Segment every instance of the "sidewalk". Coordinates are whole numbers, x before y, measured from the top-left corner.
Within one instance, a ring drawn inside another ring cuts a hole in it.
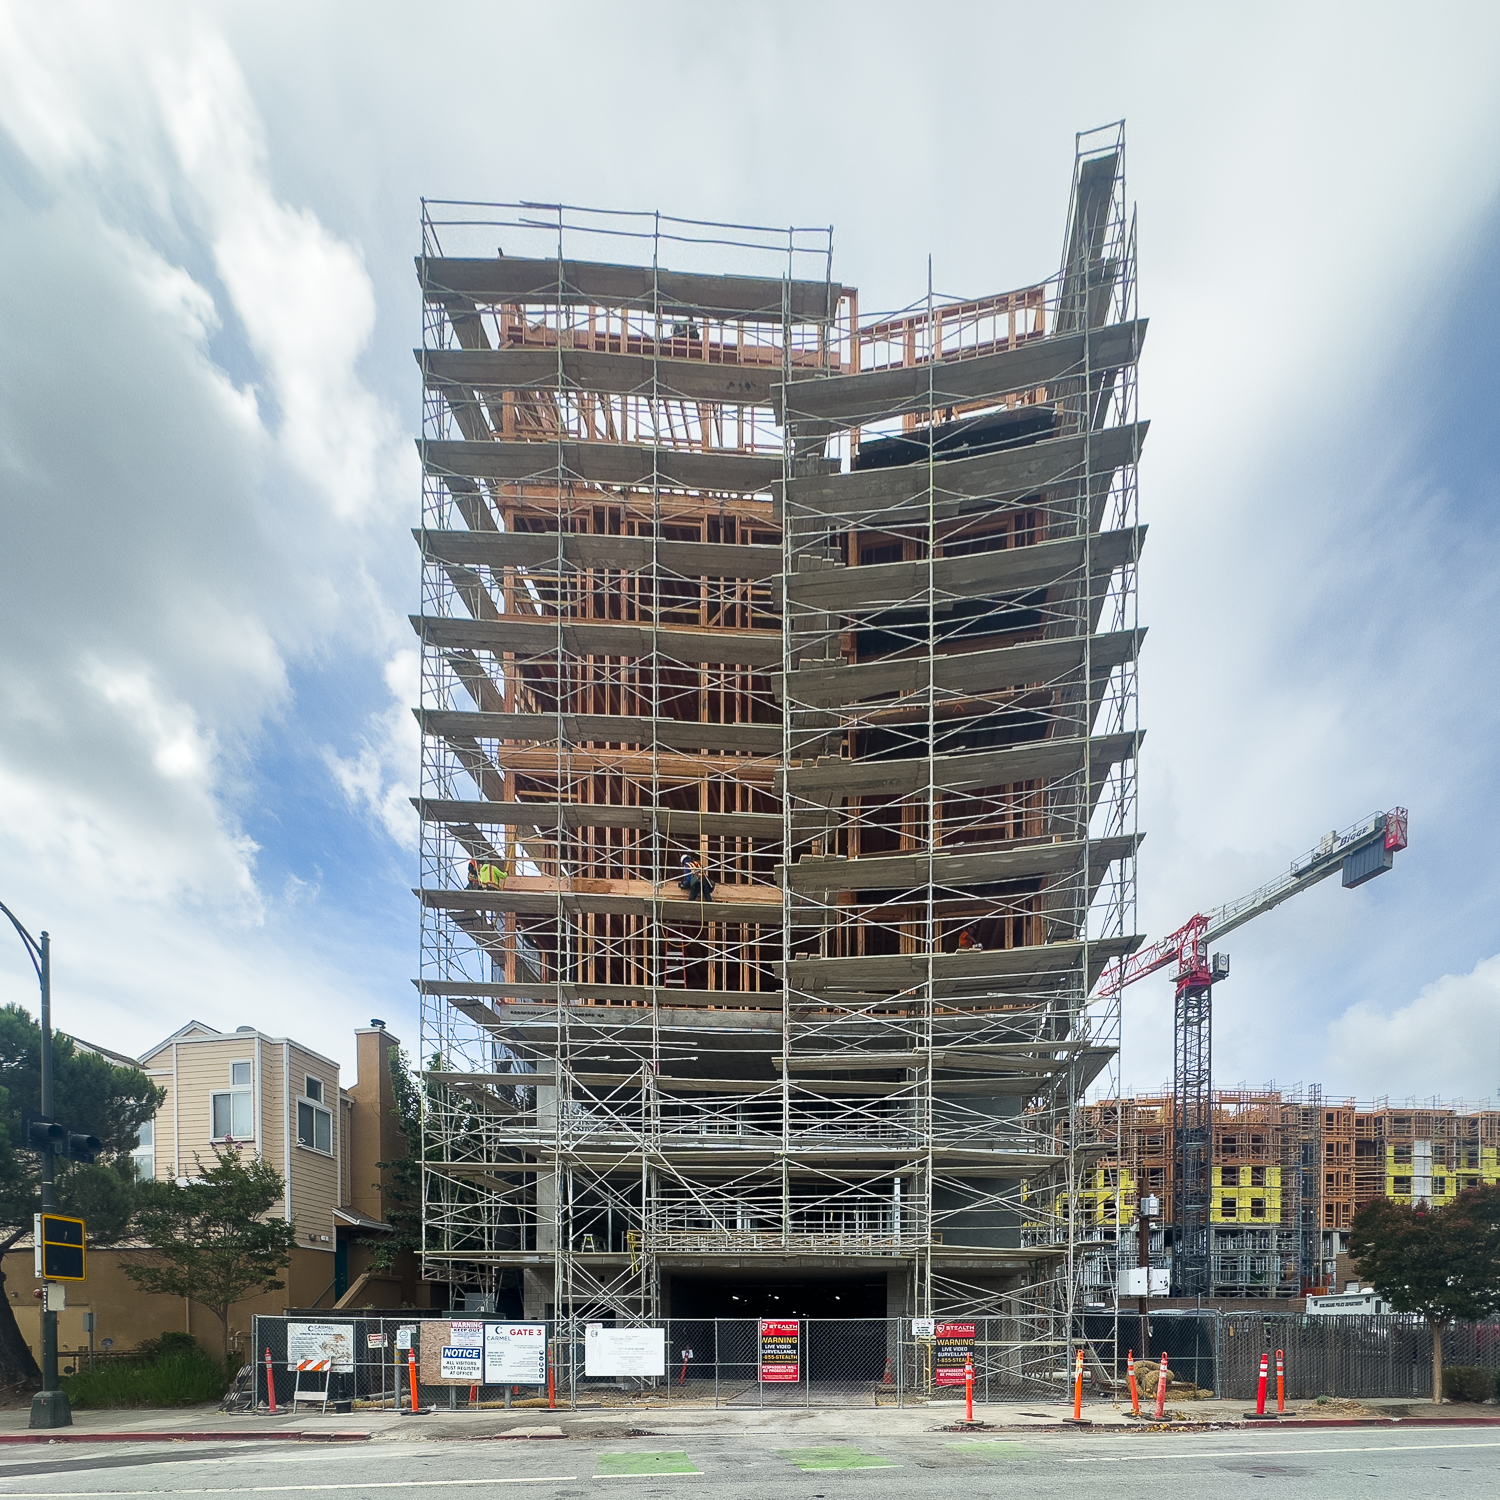
[[[656,1405],[583,1409],[439,1410],[413,1418],[390,1411],[368,1410],[336,1415],[311,1411],[225,1415],[210,1407],[161,1411],[79,1411],[71,1428],[31,1432],[27,1409],[0,1411],[0,1445],[53,1442],[268,1441],[418,1441],[593,1439],[697,1434],[792,1434],[805,1439],[866,1436],[913,1436],[936,1432],[963,1421],[962,1402],[910,1407],[720,1408]],[[1247,1422],[1253,1401],[1195,1401],[1174,1405],[1168,1400],[1168,1422],[1160,1427],[1149,1417],[1138,1423],[1124,1409],[1099,1401],[1084,1404],[1085,1430],[1071,1425],[1072,1406],[1042,1402],[975,1405],[975,1418],[995,1431],[1073,1434],[1217,1427],[1246,1431],[1361,1427],[1500,1426],[1500,1407],[1383,1400],[1367,1401],[1368,1415],[1322,1415],[1300,1402],[1280,1422]]]

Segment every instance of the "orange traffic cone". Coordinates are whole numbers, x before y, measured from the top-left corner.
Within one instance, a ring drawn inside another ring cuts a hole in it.
[[[882,1384],[886,1385],[890,1385],[894,1384],[891,1358],[888,1356],[886,1363]]]

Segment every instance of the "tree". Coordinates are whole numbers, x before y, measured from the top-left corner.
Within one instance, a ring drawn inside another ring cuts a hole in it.
[[[1442,1402],[1442,1335],[1453,1321],[1477,1321],[1500,1309],[1500,1185],[1461,1192],[1448,1206],[1438,1210],[1381,1199],[1369,1203],[1356,1214],[1351,1228],[1350,1253],[1360,1272],[1396,1311],[1420,1313],[1426,1321],[1432,1336],[1433,1402]]]
[[[404,1156],[375,1164],[387,1174],[384,1196],[386,1218],[394,1233],[362,1239],[358,1242],[370,1251],[370,1267],[381,1272],[392,1269],[404,1251],[419,1251],[422,1245],[422,1173],[421,1168],[423,1103],[421,1089],[399,1047],[388,1048],[388,1065],[392,1081],[396,1119],[408,1149]]]
[[[229,1309],[254,1293],[281,1289],[285,1284],[277,1275],[289,1264],[296,1241],[296,1226],[280,1218],[261,1217],[283,1200],[284,1180],[271,1164],[255,1157],[247,1161],[233,1148],[217,1153],[215,1165],[205,1169],[199,1160],[200,1175],[183,1187],[173,1180],[139,1184],[134,1231],[152,1247],[150,1260],[123,1269],[144,1292],[185,1297],[202,1305],[220,1320],[225,1361],[229,1358]]]
[[[120,1240],[128,1231],[134,1197],[132,1150],[137,1145],[140,1127],[152,1118],[165,1096],[140,1069],[117,1065],[96,1053],[79,1050],[70,1037],[59,1033],[53,1036],[53,1116],[74,1130],[97,1136],[103,1145],[99,1160],[94,1166],[55,1159],[59,1210],[87,1218],[90,1246],[101,1246]],[[22,1134],[22,1110],[40,1111],[40,1026],[23,1006],[0,1006],[0,1256],[32,1230],[33,1216],[40,1208],[40,1156],[26,1149]],[[40,1372],[19,1328],[0,1270],[0,1384],[13,1385],[39,1382]]]

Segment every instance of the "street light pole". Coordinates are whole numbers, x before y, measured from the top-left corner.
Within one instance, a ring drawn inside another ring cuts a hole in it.
[[[72,1426],[70,1403],[58,1380],[57,1314],[45,1292],[49,1284],[43,1282],[44,1294],[41,1318],[42,1348],[42,1389],[33,1396],[29,1427],[46,1428]],[[44,930],[37,941],[6,906],[0,903],[0,912],[7,917],[23,941],[39,980],[41,1001],[40,1112],[45,1119],[52,1117],[53,1071],[52,1064],[50,935]],[[44,1213],[55,1211],[55,1156],[49,1148],[41,1151],[41,1208]]]

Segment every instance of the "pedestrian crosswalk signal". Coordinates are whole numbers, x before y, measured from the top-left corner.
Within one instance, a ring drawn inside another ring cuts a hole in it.
[[[84,1219],[43,1213],[34,1216],[36,1274],[44,1281],[85,1281],[86,1247],[86,1227]]]

